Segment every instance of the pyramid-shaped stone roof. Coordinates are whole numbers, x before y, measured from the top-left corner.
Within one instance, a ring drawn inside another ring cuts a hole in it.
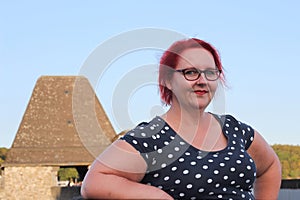
[[[11,148],[8,154],[4,165],[35,165],[74,166],[89,165],[95,158],[100,153],[111,143],[116,134],[95,93],[89,82],[85,77],[79,76],[43,76],[38,79],[24,115]]]

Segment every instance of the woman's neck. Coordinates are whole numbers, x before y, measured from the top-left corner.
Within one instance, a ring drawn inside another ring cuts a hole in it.
[[[167,113],[161,117],[172,127],[172,128],[178,134],[186,141],[196,147],[200,149],[207,149],[211,150],[215,148],[216,142],[216,138],[219,138],[221,132],[218,128],[218,124],[214,123],[213,116],[206,112],[199,110],[191,112],[181,109],[177,109],[180,107],[173,107],[171,106]],[[209,133],[211,133],[214,129],[212,137]],[[224,141],[226,147],[226,138]],[[217,146],[216,149],[220,149]]]
[[[195,110],[195,109],[190,110],[182,109],[178,106],[171,106],[169,110],[162,116],[170,125],[174,126],[175,129],[178,130],[181,128],[189,127],[198,128],[202,126],[208,122],[211,116],[206,112],[205,113],[205,109],[199,109]]]

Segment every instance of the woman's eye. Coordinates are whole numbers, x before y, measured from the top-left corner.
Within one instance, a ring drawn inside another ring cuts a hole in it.
[[[185,74],[190,75],[198,74],[198,71],[196,70],[187,70],[186,69]]]
[[[206,70],[208,71],[205,71],[206,75],[215,75],[215,71],[210,70]]]

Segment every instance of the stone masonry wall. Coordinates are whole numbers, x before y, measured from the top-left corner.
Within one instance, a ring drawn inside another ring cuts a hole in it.
[[[1,168],[0,175],[0,200],[4,200],[4,185],[3,174],[1,173],[3,173]]]
[[[57,186],[57,174],[59,167],[48,167],[43,166],[33,167],[10,167],[6,166],[4,170],[4,174],[2,177],[4,180],[4,185],[0,190],[0,200],[20,200],[18,199],[27,200],[37,199],[50,200],[56,200],[56,194],[51,193],[51,187]]]

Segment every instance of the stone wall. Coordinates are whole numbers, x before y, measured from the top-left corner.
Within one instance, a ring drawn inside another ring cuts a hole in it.
[[[42,166],[28,167],[30,166],[15,167],[11,167],[7,166],[4,170],[2,177],[4,183],[0,189],[0,200],[16,200],[20,199],[25,200],[39,199],[48,200],[56,200],[57,198],[56,194],[51,190],[52,187],[57,186],[57,174],[59,167]]]
[[[4,200],[4,180],[3,176],[4,172],[4,168],[0,166],[1,167],[0,170],[0,200]]]

